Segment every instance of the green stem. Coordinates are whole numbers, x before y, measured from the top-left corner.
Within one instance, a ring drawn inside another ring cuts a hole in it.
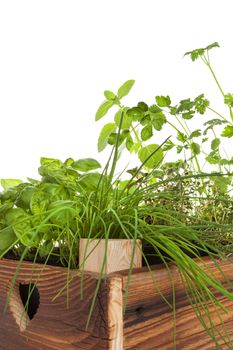
[[[232,122],[227,120],[225,117],[215,110],[208,106],[207,109],[208,109],[217,115],[222,119],[229,124],[233,125],[233,123]]]
[[[112,165],[109,176],[109,183],[111,184],[114,176],[117,162],[118,156],[119,143],[121,128],[122,130],[122,125],[124,113],[124,112],[122,109],[120,119],[119,128],[116,139],[115,148],[113,159]]]
[[[132,130],[135,136],[137,143],[139,143],[141,146],[141,141],[138,136],[137,132],[133,126],[132,124],[131,126]]]
[[[222,96],[225,97],[225,95],[223,90],[213,70],[211,66],[209,61],[205,61],[207,62],[204,61],[210,71],[218,87],[220,92],[221,92]],[[233,121],[233,114],[232,107],[229,107],[229,110],[232,121]]]
[[[206,64],[210,71],[220,91],[224,98],[225,95],[223,90],[213,70],[210,64],[211,63],[206,63]]]

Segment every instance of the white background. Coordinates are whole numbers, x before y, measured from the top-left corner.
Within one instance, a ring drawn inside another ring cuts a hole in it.
[[[125,98],[125,103],[129,105],[144,99],[152,104],[155,95],[170,94],[174,102],[187,97],[193,97],[203,92],[213,101],[213,106],[218,103],[219,94],[206,68],[199,62],[192,63],[190,59],[182,57],[186,51],[205,46],[215,41],[220,43],[221,49],[214,49],[212,53],[212,62],[226,92],[232,92],[233,60],[232,42],[233,26],[232,16],[233,10],[233,0],[159,0],[120,0],[116,1],[108,0],[56,0],[25,1],[0,0],[0,178],[15,178],[36,177],[40,156],[55,157],[64,160],[69,157],[77,159],[84,157],[95,157],[104,163],[108,153],[98,155],[96,147],[99,130],[108,119],[94,123],[96,109],[103,100],[103,90],[108,89],[115,91],[126,80],[135,79],[136,83],[129,96]],[[168,135],[160,135],[162,140]]]

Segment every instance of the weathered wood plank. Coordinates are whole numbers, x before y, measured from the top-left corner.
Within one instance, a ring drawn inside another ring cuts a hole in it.
[[[85,330],[87,318],[99,275],[85,273],[84,280],[84,299],[80,301],[80,278],[78,274],[72,271],[73,279],[69,285],[68,294],[66,289],[57,299],[52,302],[53,298],[67,282],[67,269],[58,267],[54,267],[46,266],[42,272],[41,265],[36,264],[33,269],[30,263],[24,262],[20,268],[17,278],[17,283],[14,287],[14,292],[11,299],[13,302],[5,314],[3,313],[6,300],[10,287],[10,282],[14,274],[18,262],[6,260],[0,260],[0,348],[9,350],[44,349],[70,350],[109,349],[114,340],[113,335],[115,331],[114,327],[111,323],[111,330],[108,324],[108,312],[107,308],[109,296],[111,296],[112,284],[107,280],[106,286],[102,284],[93,313],[88,331]],[[11,311],[19,301],[18,283],[25,284],[31,282],[36,283],[40,296],[40,304],[35,317],[30,321],[26,330],[22,331],[17,323],[17,312],[20,320],[22,308],[16,307],[15,313]],[[69,301],[69,307],[67,307],[67,297]],[[18,295],[18,302],[15,301]]]
[[[0,349],[11,350],[53,349],[60,350],[106,350],[173,350],[173,329],[174,323],[172,309],[161,299],[161,292],[171,303],[173,298],[171,280],[164,266],[153,266],[153,280],[147,268],[135,269],[132,275],[128,295],[126,311],[122,318],[123,296],[127,285],[128,271],[110,274],[101,285],[88,331],[85,328],[88,314],[98,279],[98,274],[84,272],[84,299],[80,302],[80,277],[77,272],[71,271],[73,279],[69,286],[69,294],[65,289],[57,299],[52,302],[53,297],[65,284],[67,280],[67,269],[47,266],[41,273],[41,265],[36,264],[33,270],[31,264],[24,262],[19,271],[14,291],[14,300],[16,304],[8,308],[4,315],[3,311],[11,281],[14,274],[17,262],[6,260],[0,260]],[[176,267],[172,265],[171,269],[176,291],[176,350],[214,350],[215,346],[201,325],[189,303]],[[26,330],[21,330],[17,321],[17,313],[20,308],[20,302],[18,292],[18,283],[25,284],[31,282],[36,283],[40,294],[40,304],[35,317],[30,321]],[[225,326],[229,333],[229,343],[233,343],[233,304],[218,293],[216,295],[225,307],[229,310],[227,314],[221,313]],[[233,274],[232,263],[225,261],[219,263],[223,271],[232,282]],[[223,279],[220,272],[209,258],[205,258],[206,263],[217,278]],[[221,329],[221,324],[216,315],[214,307],[210,305],[211,320]],[[67,296],[69,300],[69,309],[66,303]],[[223,345],[222,349],[228,349],[228,345]],[[156,281],[156,289],[153,282]]]
[[[153,269],[153,279],[148,271],[144,269],[139,270],[135,270],[132,276],[128,293],[127,306],[124,318],[124,349],[131,350],[150,350],[154,349],[165,350],[173,350],[173,337],[174,325],[173,312],[171,309],[161,297],[161,292],[171,304],[173,297],[171,280],[168,273],[164,267],[156,265]],[[176,290],[176,350],[184,350],[214,350],[215,346],[194,313],[183,287],[177,268],[172,265],[173,279]],[[229,310],[226,314],[221,312],[222,318],[227,328],[230,340],[233,345],[233,303],[219,294],[215,293],[224,306]],[[220,264],[222,270],[231,281],[233,281],[233,273],[232,264],[223,260]],[[219,330],[222,326],[213,306],[210,305],[210,313],[212,322],[217,325]],[[212,261],[205,259],[215,276],[223,281],[221,274]],[[122,272],[123,280],[123,289],[125,290],[127,282],[127,272]],[[222,345],[224,341],[217,335],[216,337]],[[229,349],[225,344],[222,349]],[[208,320],[205,319],[206,325]],[[156,282],[156,289],[154,284]]]

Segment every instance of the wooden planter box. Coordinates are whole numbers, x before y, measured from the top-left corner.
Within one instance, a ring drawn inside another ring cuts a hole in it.
[[[31,263],[23,262],[19,270],[6,313],[4,310],[12,279],[14,275],[18,262],[2,259],[0,263],[0,349],[11,350],[25,350],[34,349],[49,350],[56,349],[62,350],[89,349],[102,350],[106,349],[117,350],[173,350],[173,312],[162,299],[160,293],[156,289],[150,273],[147,268],[134,269],[131,279],[126,310],[123,317],[123,299],[127,282],[128,274],[127,270],[109,274],[106,278],[106,284],[102,281],[93,313],[88,330],[85,329],[88,314],[98,279],[98,273],[90,272],[84,272],[84,298],[80,301],[80,274],[76,271],[71,271],[72,281],[67,288],[53,301],[54,297],[67,282],[67,268],[47,266],[42,270],[41,264],[32,265]],[[176,291],[176,350],[196,350],[214,350],[215,346],[199,322],[187,298],[176,267],[171,265]],[[171,281],[167,270],[161,265],[152,266],[154,279],[158,288],[171,303],[173,298]],[[23,292],[31,282],[36,284],[38,293],[34,293],[31,298],[29,307],[34,315],[26,327],[27,314],[23,313],[24,308],[22,302]],[[218,295],[224,306],[228,308],[228,313],[222,315],[226,328],[233,343],[233,304],[223,297]],[[233,273],[232,264],[226,261],[221,261],[220,266],[229,279],[233,280]],[[218,270],[208,257],[205,261],[218,278],[222,279]],[[216,324],[220,323],[212,307],[211,312],[212,321]],[[223,345],[223,349],[228,349],[227,345]],[[217,337],[222,345],[223,340]]]

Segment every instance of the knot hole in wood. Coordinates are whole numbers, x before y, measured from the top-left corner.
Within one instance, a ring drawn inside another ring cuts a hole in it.
[[[25,331],[30,322],[37,313],[40,302],[40,296],[39,291],[35,284],[31,283],[27,284],[16,282],[12,289],[9,292],[9,307],[12,314],[21,332]]]

